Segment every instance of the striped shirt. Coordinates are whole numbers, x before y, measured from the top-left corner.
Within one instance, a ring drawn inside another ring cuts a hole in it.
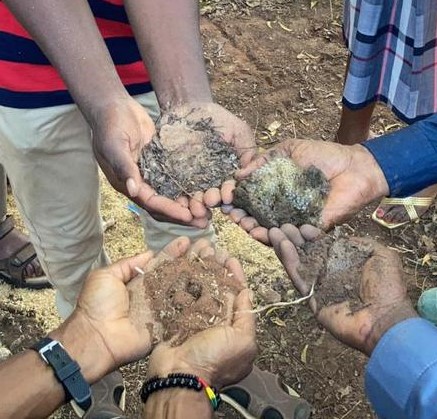
[[[0,105],[15,108],[34,108],[47,107],[74,103],[61,77],[35,42],[7,8],[4,3],[0,0]],[[132,95],[142,94],[152,90],[149,75],[143,63],[123,5],[123,0],[89,0],[89,4],[96,20],[97,25],[104,39],[120,77],[128,92]]]

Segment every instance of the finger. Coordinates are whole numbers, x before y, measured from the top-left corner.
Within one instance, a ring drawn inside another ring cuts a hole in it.
[[[179,196],[175,201],[181,205],[181,206],[185,208],[189,208],[189,204],[188,199],[186,196]]]
[[[230,204],[225,204],[227,205],[222,205],[221,208],[222,212],[227,215],[231,213],[231,212],[234,208],[234,206]]]
[[[166,246],[162,249],[158,256],[163,254],[166,258],[175,259],[181,257],[185,255],[189,249],[191,244],[189,237],[179,237],[171,242]]]
[[[270,159],[269,153],[265,153],[256,158],[252,161],[245,167],[237,171],[234,176],[237,180],[241,180],[247,178],[250,174],[266,164]]]
[[[233,199],[233,192],[235,188],[236,184],[235,180],[227,180],[222,184],[221,191],[221,199],[223,204],[225,205],[229,205],[232,203]]]
[[[294,246],[299,247],[305,244],[305,240],[301,233],[301,232],[296,226],[287,223],[287,224],[282,225],[280,229],[285,235],[294,245]]]
[[[234,304],[236,297],[233,293],[229,292],[228,291],[225,295],[225,311],[226,309],[225,318],[225,324],[231,326],[233,322],[234,310]]]
[[[209,245],[209,246],[202,248],[198,254],[201,259],[204,259],[212,257],[216,255],[215,249]]]
[[[210,241],[210,240],[203,238],[195,241],[191,246],[190,251],[190,255],[199,256],[204,249],[213,247]]]
[[[240,221],[240,227],[244,229],[245,231],[250,232],[255,228],[260,226],[259,225],[255,218],[248,216],[243,218]]]
[[[276,254],[283,265],[288,275],[299,292],[303,295],[307,295],[310,290],[310,286],[301,278],[297,270],[300,264],[300,260],[295,246],[291,243],[280,229],[276,228],[272,228],[269,232],[269,238],[274,248]]]
[[[204,197],[204,202],[207,207],[212,208],[219,206],[221,202],[221,196],[220,189],[216,188],[210,188],[205,192]]]
[[[232,210],[229,215],[232,221],[238,224],[240,223],[241,219],[247,216],[248,215],[245,211],[241,209],[236,208]]]
[[[122,259],[106,268],[109,273],[116,277],[121,279],[124,283],[128,283],[132,279],[138,275],[138,268],[142,269],[151,261],[154,255],[153,252],[149,251],[129,258]]]
[[[229,274],[227,275],[231,274],[236,282],[244,288],[248,287],[247,286],[247,280],[242,266],[238,259],[234,258],[228,258],[225,263],[225,267],[229,270]]]
[[[308,241],[314,241],[320,237],[323,233],[323,231],[318,228],[311,225],[305,224],[307,225],[303,225],[299,228],[303,238]]]
[[[139,192],[133,201],[150,213],[157,219],[156,214],[166,217],[167,221],[169,220],[178,223],[186,224],[192,222],[193,217],[189,209],[185,208],[177,202],[165,197],[157,195],[153,188],[144,182],[143,181]]]
[[[270,245],[269,234],[269,230],[264,227],[259,226],[261,227],[256,227],[249,232],[250,236],[256,240],[266,245]]]
[[[211,218],[209,213],[208,216],[203,218],[194,218],[189,224],[189,226],[202,230],[207,228],[209,226],[210,218]]]
[[[204,196],[203,192],[196,192],[190,200],[189,204],[189,208],[194,218],[207,218],[208,210],[205,205],[204,202]]]
[[[234,316],[232,326],[242,332],[242,333],[255,339],[256,333],[256,315],[252,312],[251,291],[248,289],[243,289],[235,299],[234,304]]]

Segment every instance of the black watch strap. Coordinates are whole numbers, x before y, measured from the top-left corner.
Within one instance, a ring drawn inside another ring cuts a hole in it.
[[[86,411],[91,405],[91,388],[84,378],[80,371],[80,366],[68,354],[60,342],[47,337],[30,347],[39,353],[43,360],[53,368],[55,376],[62,385],[65,391],[68,401],[72,399],[78,404],[80,408]]]

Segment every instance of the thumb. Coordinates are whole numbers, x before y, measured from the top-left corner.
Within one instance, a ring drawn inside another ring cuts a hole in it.
[[[252,291],[248,289],[243,289],[234,300],[234,316],[232,326],[233,328],[237,329],[245,335],[255,338],[256,332],[256,315],[252,311],[252,306],[251,297]]]

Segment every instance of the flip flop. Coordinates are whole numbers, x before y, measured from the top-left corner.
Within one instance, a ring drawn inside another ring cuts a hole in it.
[[[16,287],[25,288],[37,289],[50,287],[51,285],[46,275],[36,277],[26,276],[25,268],[37,257],[34,247],[31,243],[26,243],[26,244],[14,252],[13,254],[6,258],[0,260],[0,278],[12,285]],[[11,216],[7,216],[6,220],[0,223],[0,240],[7,236],[15,228],[13,219]]]
[[[400,198],[383,198],[378,207],[372,214],[372,220],[373,220],[380,225],[389,229],[393,229],[397,228],[401,226],[417,220],[420,218],[416,211],[416,207],[424,207],[429,208],[434,201],[434,197],[418,197],[410,196],[412,197]],[[388,222],[381,218],[376,215],[380,205],[403,205],[409,217],[409,220],[398,223],[392,223]]]
[[[104,377],[99,381],[91,386],[92,398],[92,404],[86,412],[81,409],[73,400],[70,404],[73,410],[79,418],[88,419],[127,419],[124,413],[126,392],[122,375],[119,371],[114,371]]]
[[[231,406],[236,410],[246,419],[309,419],[311,412],[311,405],[303,399],[290,387],[282,383],[277,375],[261,370],[255,366],[252,371],[242,382],[223,388],[221,392],[221,397],[223,401]]]

